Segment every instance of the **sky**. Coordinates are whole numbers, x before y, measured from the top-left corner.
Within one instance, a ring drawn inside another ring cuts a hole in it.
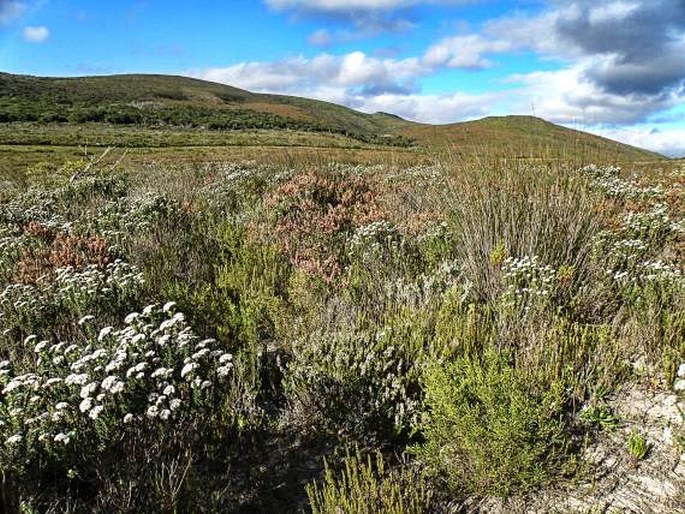
[[[594,133],[673,156],[685,156],[685,0],[523,0],[519,1],[467,0],[236,0],[225,1],[133,0],[0,0],[0,71],[41,76],[73,76],[124,73],[158,73],[191,76],[255,91],[295,95],[335,102],[365,112],[385,111],[416,121],[441,124],[476,119],[491,115],[534,115],[565,126]]]

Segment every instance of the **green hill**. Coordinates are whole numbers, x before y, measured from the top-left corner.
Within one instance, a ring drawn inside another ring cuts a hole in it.
[[[140,132],[122,138],[126,143],[142,134],[138,146],[156,146],[159,138],[150,136],[149,130],[201,130],[205,135],[190,137],[191,141],[201,141],[209,146],[229,144],[211,134],[246,130],[291,131],[336,135],[358,143],[380,146],[442,148],[459,155],[562,158],[587,154],[598,160],[640,161],[662,159],[660,155],[586,133],[566,128],[529,116],[490,117],[482,120],[443,125],[430,125],[411,122],[389,113],[366,114],[332,103],[290,96],[254,93],[229,86],[186,77],[157,75],[122,75],[72,78],[46,78],[0,73],[0,128],[15,124],[14,130],[0,130],[0,144],[22,145],[21,134],[27,134],[25,144],[72,145],[81,133],[64,127],[95,126],[108,133],[101,144],[111,144],[112,130],[118,127],[138,127]],[[167,138],[175,147],[186,135]],[[31,128],[34,124],[43,128],[37,133]]]

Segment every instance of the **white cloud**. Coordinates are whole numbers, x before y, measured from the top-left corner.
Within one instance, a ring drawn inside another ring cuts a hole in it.
[[[425,62],[433,66],[446,66],[452,68],[486,68],[492,66],[492,62],[482,55],[489,53],[499,53],[511,50],[513,45],[509,42],[502,40],[488,40],[476,34],[460,36],[445,39],[430,47],[423,58]]]
[[[650,128],[638,126],[639,127],[613,128],[591,128],[587,131],[634,146],[650,150],[665,155],[673,157],[685,157],[685,129],[670,129],[661,131]]]
[[[312,58],[298,57],[276,62],[248,62],[225,67],[191,71],[190,75],[209,80],[220,82],[255,91],[303,93],[324,84],[335,87],[348,88],[378,86],[391,86],[410,81],[428,71],[418,58],[396,59],[381,59],[369,56],[362,52],[356,51],[338,57],[324,53]]]
[[[35,27],[26,27],[23,31],[23,35],[24,39],[28,42],[35,43],[43,43],[48,39],[50,34],[48,28],[44,26],[39,26]]]
[[[369,12],[378,11],[389,11],[413,6],[421,4],[462,4],[469,3],[469,0],[435,0],[431,1],[421,0],[266,0],[266,4],[270,7],[277,10],[288,10],[311,11],[326,12],[333,13],[355,11],[365,11]]]
[[[497,100],[497,95],[491,94],[472,95],[461,93],[456,93],[445,95],[429,95],[411,94],[407,95],[385,94],[359,99],[357,103],[351,102],[352,107],[367,113],[384,112],[395,114],[412,121],[437,124],[450,123],[461,120],[478,118],[488,115],[493,102]]]
[[[26,3],[12,0],[0,0],[0,25],[6,25],[12,22],[23,14],[26,9]]]

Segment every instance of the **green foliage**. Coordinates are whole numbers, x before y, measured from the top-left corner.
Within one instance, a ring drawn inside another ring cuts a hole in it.
[[[612,430],[618,427],[619,423],[618,419],[611,410],[600,404],[591,404],[581,412],[581,420],[591,426],[606,430]]]
[[[377,451],[374,457],[370,454],[364,459],[358,448],[352,456],[348,449],[343,464],[343,468],[338,477],[325,461],[324,483],[319,486],[315,483],[307,486],[307,493],[313,514],[336,514],[341,512],[360,514],[418,514],[430,512],[432,496],[424,477],[408,470],[387,469],[382,454]]]
[[[643,460],[647,455],[651,446],[648,442],[645,436],[636,431],[632,431],[629,436],[627,443],[627,449],[632,458],[636,460],[636,461]]]
[[[284,379],[285,392],[295,410],[306,424],[317,426],[363,442],[403,439],[413,435],[421,410],[421,393],[419,382],[424,358],[421,354],[421,331],[417,324],[407,320],[404,325],[389,325],[372,332],[325,333],[294,344],[292,360],[287,364]]]
[[[445,482],[453,494],[460,495],[469,493],[507,495],[515,491],[527,491],[546,482],[558,473],[566,455],[568,442],[563,410],[563,394],[556,388],[539,391],[511,365],[506,355],[489,350],[480,359],[467,357],[445,364],[436,363],[426,372],[425,387],[427,413],[423,428],[426,443],[417,449],[417,454],[428,462]]]

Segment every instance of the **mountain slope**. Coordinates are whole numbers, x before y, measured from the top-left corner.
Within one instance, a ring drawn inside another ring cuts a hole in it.
[[[428,145],[447,147],[459,153],[470,155],[474,154],[515,157],[529,157],[531,154],[540,157],[550,158],[581,157],[583,153],[588,158],[596,157],[603,160],[652,160],[665,159],[662,155],[588,133],[563,127],[532,116],[494,116],[479,120],[439,126],[419,125],[402,129],[400,133]]]
[[[587,153],[601,160],[651,160],[664,158],[659,155],[586,133],[569,129],[529,116],[490,117],[482,120],[443,125],[430,125],[411,122],[387,113],[366,114],[332,103],[290,96],[254,93],[230,86],[185,77],[157,75],[125,75],[67,78],[44,78],[0,73],[0,123],[27,122],[59,125],[93,123],[114,126],[137,126],[157,129],[192,128],[218,131],[251,129],[286,130],[339,134],[361,142],[385,146],[418,146],[447,149],[459,155],[560,158]]]

